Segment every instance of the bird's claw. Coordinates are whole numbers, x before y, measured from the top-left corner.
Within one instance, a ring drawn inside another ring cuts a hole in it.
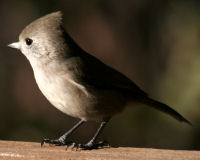
[[[66,141],[58,139],[54,140],[48,139],[43,139],[41,143],[41,148],[44,144],[45,143],[52,144],[58,146],[64,146],[65,145],[70,146],[74,143],[71,141]]]
[[[106,141],[101,141],[97,143],[93,143],[89,142],[86,144],[79,144],[74,142],[72,145],[72,148],[78,150],[79,148],[83,150],[89,150],[102,148],[106,147],[110,147],[109,143]]]

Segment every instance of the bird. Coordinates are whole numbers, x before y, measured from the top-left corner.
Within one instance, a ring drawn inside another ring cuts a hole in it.
[[[31,64],[36,82],[40,90],[50,103],[59,110],[70,116],[80,119],[70,130],[60,137],[56,139],[50,139],[46,138],[42,140],[41,145],[45,143],[59,145],[64,145],[76,147],[87,150],[97,149],[109,145],[107,141],[96,141],[105,126],[113,116],[121,112],[128,107],[135,106],[142,104],[154,108],[167,114],[179,121],[192,124],[180,114],[169,106],[152,98],[125,75],[105,64],[101,61],[84,50],[78,45],[64,28],[62,20],[63,19],[63,15],[61,11],[55,11],[35,20],[24,28],[19,36],[19,41],[10,44],[7,46],[20,50]],[[85,144],[78,143],[68,140],[68,136],[72,134],[77,128],[87,121],[96,121],[100,123],[99,127],[92,138]]]

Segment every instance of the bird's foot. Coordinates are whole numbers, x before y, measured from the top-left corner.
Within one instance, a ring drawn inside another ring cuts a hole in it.
[[[91,141],[85,144],[81,144],[71,141],[66,141],[62,139],[50,140],[52,139],[43,139],[41,143],[41,147],[42,145],[43,147],[44,143],[47,143],[51,145],[52,144],[58,146],[65,146],[63,145],[67,146],[67,148],[71,146],[72,146],[72,149],[74,149],[78,150],[79,148],[85,150],[100,149],[98,148],[110,147],[109,143],[106,141],[102,141],[95,143],[96,142],[91,142]]]
[[[52,139],[43,139],[41,143],[41,147],[42,145],[43,147],[44,143],[52,144],[58,146],[62,146],[66,145],[69,146],[73,145],[74,142],[70,141],[66,141],[62,139],[50,140]]]
[[[106,141],[101,141],[97,143],[93,142],[89,142],[85,144],[72,143],[71,146],[72,144],[72,148],[76,148],[76,150],[80,148],[80,149],[87,150],[97,149],[106,147],[110,147],[109,143]]]

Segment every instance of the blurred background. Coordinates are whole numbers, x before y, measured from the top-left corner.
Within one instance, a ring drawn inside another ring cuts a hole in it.
[[[147,147],[177,149],[200,149],[200,1],[196,0],[184,0],[180,1],[176,0],[165,0],[161,1],[157,0],[125,0],[83,0],[21,0],[17,1],[7,0],[0,0],[0,17],[1,21],[0,28],[0,140],[7,140],[34,141],[39,142],[44,138],[57,138],[73,126],[78,120],[65,115],[53,107],[49,103],[39,90],[35,82],[30,64],[22,54],[18,51],[7,47],[7,44],[18,41],[18,36],[24,27],[34,20],[50,12],[61,10],[64,14],[63,25],[76,42],[86,51],[102,60],[103,62],[125,74],[143,89],[153,98],[168,104],[192,122],[193,126],[178,122],[169,116],[146,106],[140,106],[127,109],[121,114],[114,117],[107,126],[100,138],[100,140],[104,139],[109,141],[112,146],[141,147]],[[70,139],[84,143],[89,140],[96,130],[98,123],[94,122],[89,122],[79,128],[70,138]]]

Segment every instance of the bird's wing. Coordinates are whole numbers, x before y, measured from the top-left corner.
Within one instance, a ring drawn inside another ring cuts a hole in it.
[[[106,65],[96,58],[86,53],[83,54],[74,61],[77,61],[79,65],[76,65],[76,69],[78,73],[79,74],[75,74],[78,75],[77,79],[80,79],[81,84],[82,83],[86,83],[83,85],[88,85],[96,88],[103,89],[110,89],[119,90],[124,93],[130,93],[133,95],[147,96],[147,94],[143,91],[133,82],[128,78],[119,72]]]

